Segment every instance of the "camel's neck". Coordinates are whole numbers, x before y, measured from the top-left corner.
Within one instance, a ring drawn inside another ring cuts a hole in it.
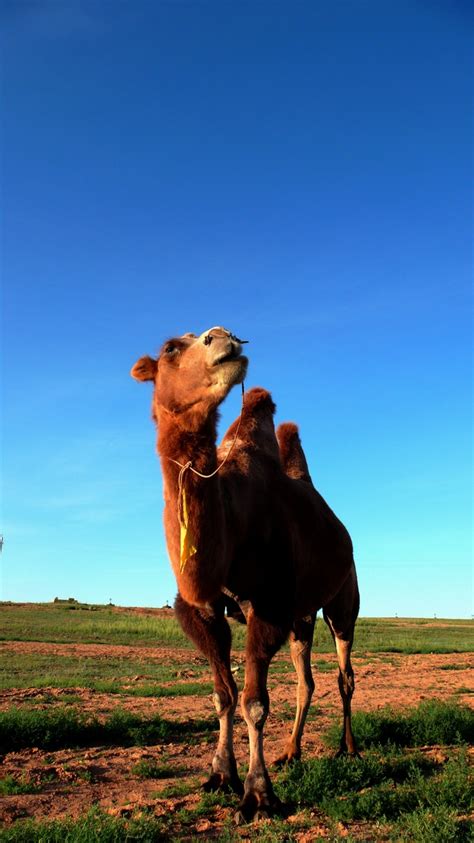
[[[216,439],[216,413],[210,417],[196,430],[190,430],[181,426],[179,418],[163,411],[158,418],[158,450],[161,460],[164,483],[165,508],[164,521],[168,549],[180,593],[186,601],[198,605],[202,605],[216,598],[219,594],[227,573],[224,514],[219,474],[209,478],[201,478],[188,469],[182,475],[181,488],[179,484],[180,468],[174,460],[183,466],[190,462],[195,470],[203,474],[210,474],[217,468]],[[179,513],[181,513],[181,522],[186,522],[187,530],[180,524]]]
[[[192,429],[182,424],[180,417],[163,410],[158,416],[158,452],[162,460],[163,470],[174,460],[183,464],[191,461],[194,468],[202,473],[211,473],[216,465],[216,433],[217,414],[212,415],[201,423],[198,427]]]

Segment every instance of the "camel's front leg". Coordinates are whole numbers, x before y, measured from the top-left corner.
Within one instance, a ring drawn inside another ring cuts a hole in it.
[[[214,665],[214,690],[213,699],[219,721],[219,737],[217,747],[212,762],[210,779],[204,785],[204,789],[209,792],[216,791],[232,791],[240,795],[243,791],[242,783],[238,775],[233,746],[233,724],[238,692],[229,669],[229,673],[219,670],[219,666]]]
[[[290,651],[298,682],[297,689],[297,701],[296,714],[292,732],[284,752],[275,762],[279,766],[300,758],[301,754],[301,742],[306,719],[315,687],[311,667],[311,653],[316,615],[312,614],[306,618],[295,621],[293,629],[290,634]]]
[[[244,795],[236,816],[236,823],[240,823],[269,816],[281,806],[275,794],[265,764],[263,749],[263,728],[269,712],[269,700],[267,688],[267,679],[269,663],[286,638],[288,630],[273,625],[259,619],[251,609],[249,613],[246,652],[245,685],[242,696],[242,707],[243,715],[248,727],[250,756],[248,773],[244,785]]]
[[[233,746],[233,720],[238,697],[237,687],[231,673],[230,660],[231,635],[229,625],[225,619],[223,606],[216,606],[205,609],[199,609],[187,603],[178,595],[175,606],[176,615],[185,633],[209,660],[213,672],[214,682],[214,703],[219,720],[219,741],[212,762],[210,779],[203,785],[206,791],[230,790],[242,795],[243,787],[238,775]]]

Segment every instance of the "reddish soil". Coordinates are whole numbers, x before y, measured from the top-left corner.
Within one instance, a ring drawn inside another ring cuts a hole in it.
[[[172,814],[184,807],[191,808],[200,800],[200,785],[207,778],[214,742],[203,741],[192,746],[178,743],[148,747],[122,748],[97,748],[51,752],[34,749],[4,755],[0,776],[24,777],[42,786],[40,793],[0,798],[0,822],[8,823],[26,815],[40,820],[83,815],[94,804],[113,815],[129,815],[148,808],[156,816]],[[377,655],[353,659],[356,676],[356,691],[353,710],[373,710],[389,704],[397,708],[415,705],[427,698],[451,699],[473,705],[473,697],[462,690],[473,687],[474,655],[466,653],[441,655]],[[100,715],[119,707],[148,716],[157,713],[169,719],[184,720],[209,716],[214,710],[209,696],[155,698],[105,694],[82,689],[48,688],[4,691],[0,696],[0,709],[29,704],[50,709],[56,697],[62,705],[70,694],[74,694],[74,705]],[[191,650],[86,644],[63,644],[9,642],[2,645],[3,651],[102,657],[120,656],[192,666],[204,661]],[[329,753],[320,735],[341,709],[335,669],[328,672],[315,669],[316,689],[304,739],[304,753],[311,757]],[[271,713],[266,725],[266,755],[269,763],[281,753],[290,730],[294,712],[295,680],[293,672],[270,678]],[[141,759],[160,761],[174,769],[170,779],[139,779],[130,769]],[[193,828],[193,835],[219,838],[219,829],[230,810],[218,808],[211,819],[200,819]],[[236,756],[239,765],[248,762],[245,723],[237,716],[235,735]],[[195,785],[193,795],[169,797],[159,795],[166,789],[191,780]],[[315,824],[310,835],[302,832],[298,839],[311,840],[326,835],[325,826],[315,811]],[[243,678],[243,656],[238,653],[236,678],[241,687]],[[334,663],[334,655],[314,655],[316,661]],[[288,654],[278,654],[275,663],[290,661]],[[460,669],[441,669],[446,665],[457,665]]]

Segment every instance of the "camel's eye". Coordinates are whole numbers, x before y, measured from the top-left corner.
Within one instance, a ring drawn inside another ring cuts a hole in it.
[[[181,352],[185,350],[186,344],[182,342],[180,338],[173,338],[166,341],[161,347],[160,356],[169,360],[177,358],[180,356]]]

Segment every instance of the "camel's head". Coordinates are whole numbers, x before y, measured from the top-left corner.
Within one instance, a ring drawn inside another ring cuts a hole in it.
[[[157,412],[161,407],[174,413],[181,413],[194,409],[201,415],[215,409],[234,385],[242,382],[246,373],[248,361],[242,354],[242,341],[222,327],[215,327],[198,336],[189,333],[165,342],[157,359],[147,356],[140,358],[131,370],[131,376],[140,381],[153,381],[155,385],[154,396],[154,408]]]

